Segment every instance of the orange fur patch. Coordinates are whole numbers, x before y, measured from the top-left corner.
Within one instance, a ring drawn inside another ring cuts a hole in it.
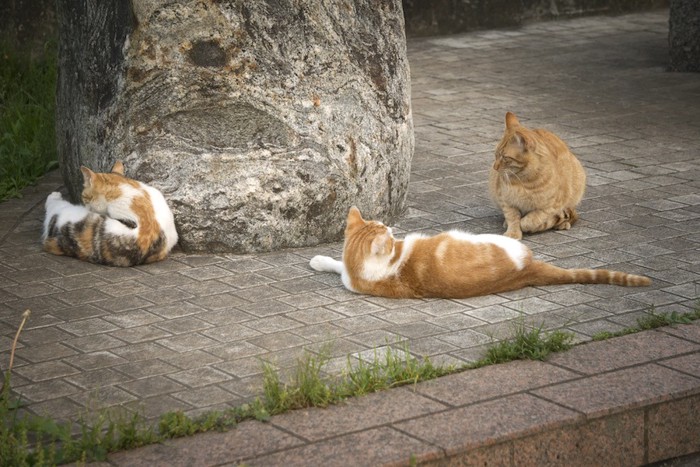
[[[137,242],[142,251],[147,251],[150,246],[158,237],[160,233],[160,226],[156,220],[154,210],[148,193],[143,190],[143,196],[138,196],[133,198],[130,206],[132,211],[135,213],[138,219],[139,230]]]
[[[44,241],[43,246],[44,251],[55,255],[59,255],[59,256],[64,254],[58,243],[57,239],[53,238],[49,238]]]

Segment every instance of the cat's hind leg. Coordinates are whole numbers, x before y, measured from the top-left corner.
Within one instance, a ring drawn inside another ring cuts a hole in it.
[[[573,224],[577,221],[579,217],[575,209],[576,208],[564,208],[559,216],[559,221],[555,224],[553,228],[557,230],[566,230],[570,229]]]
[[[344,268],[342,261],[339,261],[327,256],[317,255],[312,258],[309,263],[310,267],[315,270],[321,272],[333,272],[339,274],[343,274]]]
[[[546,209],[548,210],[538,210],[532,211],[521,218],[520,225],[523,232],[530,233],[540,232],[551,229],[557,225],[562,225],[563,230],[566,221],[562,221],[562,211],[560,210]]]

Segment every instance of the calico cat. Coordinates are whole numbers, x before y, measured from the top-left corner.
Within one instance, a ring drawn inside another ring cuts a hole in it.
[[[124,177],[124,165],[118,160],[113,167],[111,173],[96,173],[85,167],[81,167],[84,183],[82,194],[83,205],[74,205],[63,199],[59,191],[49,194],[45,204],[46,213],[42,237],[44,250],[52,254],[72,256],[88,262],[113,266],[131,266],[163,260],[177,242],[178,238],[172,213],[160,191],[143,183]]]
[[[552,133],[543,129],[532,130],[522,126],[514,114],[508,111],[505,118],[505,132],[495,152],[495,161],[490,171],[489,186],[491,197],[503,212],[507,229],[504,235],[521,240],[523,232],[532,233],[551,229],[568,230],[578,219],[576,208],[583,196],[586,184],[586,174],[581,164],[562,140]]]
[[[650,278],[610,270],[578,269],[564,269],[533,259],[531,251],[519,241],[505,236],[488,234],[476,235],[454,230],[429,237],[419,234],[410,234],[403,240],[395,240],[390,228],[379,222],[364,220],[357,208],[353,207],[348,213],[342,262],[326,256],[315,256],[309,261],[313,270],[339,273],[346,288],[357,293],[396,298],[420,298],[425,297],[462,298],[508,291],[530,286],[578,283],[612,284],[626,286],[645,286],[651,283]]]

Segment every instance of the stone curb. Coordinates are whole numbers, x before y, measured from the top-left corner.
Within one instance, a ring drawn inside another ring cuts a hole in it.
[[[269,422],[245,421],[229,432],[204,434],[110,455],[108,465],[121,466],[205,466],[242,464],[249,466],[363,465],[408,466],[414,462],[427,465],[596,465],[604,460],[606,465],[642,465],[700,451],[700,332],[700,323],[671,327],[585,344],[544,361],[519,361],[471,370],[430,381],[354,398],[334,407],[303,409],[272,417]],[[595,366],[591,372],[581,367]]]

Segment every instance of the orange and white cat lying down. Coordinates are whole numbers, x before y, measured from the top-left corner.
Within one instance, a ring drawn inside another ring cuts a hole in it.
[[[173,215],[160,191],[141,182],[125,177],[123,164],[117,160],[110,173],[96,173],[85,167],[81,167],[84,183],[82,194],[83,205],[74,205],[63,199],[59,192],[53,192],[47,198],[45,205],[46,213],[42,238],[44,250],[52,254],[72,256],[84,261],[113,266],[130,266],[157,261],[164,259],[177,242],[178,238]]]
[[[519,241],[505,236],[488,234],[476,235],[454,230],[429,237],[419,234],[410,234],[403,240],[397,240],[393,237],[391,229],[380,222],[364,220],[357,208],[352,207],[348,213],[342,262],[326,256],[315,256],[309,261],[313,270],[340,274],[345,287],[354,292],[393,298],[419,298],[424,297],[463,298],[507,291],[532,286],[577,283],[611,284],[626,286],[646,286],[652,282],[647,277],[600,269],[564,269],[533,259],[531,251]]]

